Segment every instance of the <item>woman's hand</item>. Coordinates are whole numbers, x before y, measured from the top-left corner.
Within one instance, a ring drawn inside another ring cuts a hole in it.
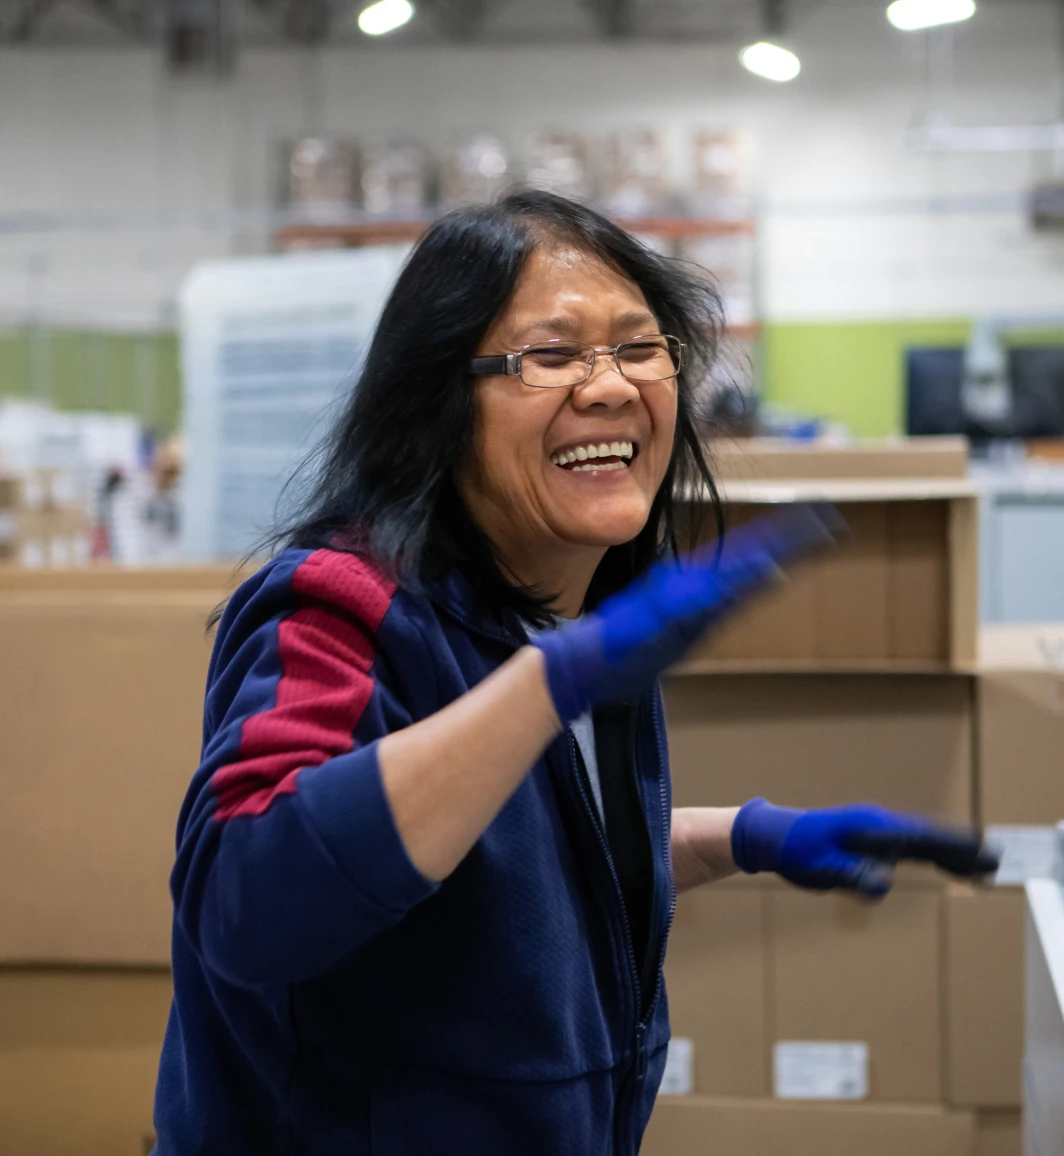
[[[998,855],[984,847],[980,832],[945,826],[923,817],[901,814],[872,805],[853,805],[821,810],[800,810],[775,806],[759,798],[747,802],[736,814],[731,834],[732,856],[737,867],[747,873],[774,872],[793,883],[812,890],[847,889],[872,897],[883,897],[892,887],[894,866],[901,860],[929,862],[959,877],[979,877],[993,873],[999,865]]]
[[[679,660],[705,629],[744,597],[778,577],[780,566],[832,541],[841,520],[830,507],[798,505],[767,516],[729,533],[719,560],[715,546],[703,548],[680,562],[660,563],[639,580],[601,604],[596,611],[557,630],[539,633],[533,643],[545,654],[548,686],[560,721],[564,725],[598,703],[628,699],[647,687],[665,668]]]

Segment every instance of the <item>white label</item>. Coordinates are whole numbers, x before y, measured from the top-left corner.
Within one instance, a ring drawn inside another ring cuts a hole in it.
[[[46,548],[44,543],[33,540],[21,542],[20,562],[23,567],[36,569],[44,567],[46,558]]]
[[[774,1095],[780,1099],[855,1100],[868,1098],[868,1044],[857,1042],[836,1043],[828,1042],[780,1041],[774,1045]]]
[[[1023,886],[1029,879],[1053,877],[1055,850],[1055,834],[1053,826],[989,826],[986,831],[987,843],[1002,855],[1001,865],[994,879],[995,886]]]
[[[694,1047],[693,1040],[686,1038],[672,1038],[668,1044],[667,1057],[659,1094],[672,1095],[687,1095],[694,1091],[694,1074],[693,1069]]]

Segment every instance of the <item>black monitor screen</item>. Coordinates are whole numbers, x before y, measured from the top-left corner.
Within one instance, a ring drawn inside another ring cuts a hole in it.
[[[965,411],[962,388],[965,350],[957,348],[909,349],[906,356],[906,433],[915,436],[964,434],[976,442],[995,438],[1035,438],[1064,436],[1064,346],[1015,346],[1008,351],[1011,389],[1007,411],[991,423]]]

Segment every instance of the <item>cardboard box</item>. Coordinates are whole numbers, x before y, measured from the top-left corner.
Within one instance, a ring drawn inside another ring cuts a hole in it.
[[[934,1102],[942,1100],[942,963],[940,939],[941,894],[896,888],[886,901],[875,906],[840,894],[821,895],[793,890],[767,892],[772,941],[770,992],[774,1041],[824,1041],[867,1044],[869,1099],[892,1102]]]
[[[983,628],[980,635],[980,672],[978,682],[978,752],[981,820],[985,824],[1022,824],[1051,825],[1064,818],[1064,638],[1064,625],[1048,626]]]
[[[779,804],[816,808],[863,800],[961,823],[969,823],[972,810],[972,679],[964,676],[810,675],[765,675],[672,676],[664,684],[674,803],[678,806],[736,806],[759,794]],[[944,877],[923,866],[908,866],[898,876],[910,885],[943,887]],[[726,887],[758,883],[762,875],[729,881]]]
[[[673,1038],[689,1038],[693,1044],[694,1090],[719,1095],[760,1096],[770,1092],[766,1045],[768,1029],[766,991],[768,972],[767,897],[762,892],[726,890],[705,886],[679,895],[665,963],[665,973]]]
[[[953,884],[945,897],[947,1099],[954,1105],[1017,1108],[1022,1102],[1022,1070],[1024,1039],[1024,939],[1025,897],[1021,889],[980,890]]]
[[[755,438],[738,440],[721,439],[710,442],[709,447],[714,476],[724,481],[748,481],[815,479],[962,479],[968,475],[969,449],[967,439],[960,437],[866,439],[841,445],[817,441],[801,443],[783,439]]]
[[[1023,1156],[1023,1139],[1022,1114],[1018,1111],[979,1111],[975,1118],[975,1156]]]
[[[72,570],[35,569],[19,567],[0,567],[0,601],[9,592],[66,592],[78,595],[91,595],[104,591],[168,591],[180,594],[193,591],[203,591],[221,600],[227,596],[252,573],[252,568],[237,568],[231,565],[159,567],[122,567],[106,561],[84,568]]]
[[[801,501],[835,502],[850,530],[839,544],[789,569],[785,580],[735,609],[697,644],[676,669],[693,673],[752,670],[938,672],[970,669],[975,663],[978,620],[978,520],[976,495],[970,481],[727,483],[722,486],[729,524],[735,526],[764,513],[769,506]]]
[[[129,971],[0,969],[0,1148],[6,1156],[144,1156],[146,1138],[152,1134],[152,1108],[161,1046],[171,998],[171,983],[168,971]]]
[[[970,1114],[931,1107],[868,1105],[795,1105],[769,1100],[732,1100],[695,1096],[658,1098],[641,1150],[642,1156],[864,1156],[973,1156],[973,1121]]]
[[[171,915],[168,888],[178,810],[198,761],[204,684],[210,649],[205,620],[216,601],[215,592],[102,591],[90,596],[43,591],[5,594],[0,601],[0,716],[4,737],[4,771],[0,791],[0,961],[164,963],[169,959]]]

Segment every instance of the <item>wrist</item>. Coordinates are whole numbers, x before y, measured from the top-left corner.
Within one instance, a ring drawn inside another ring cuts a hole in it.
[[[732,856],[737,868],[747,874],[778,871],[783,843],[795,821],[803,812],[794,808],[776,806],[759,797],[749,801],[739,809],[732,826],[731,839]]]

